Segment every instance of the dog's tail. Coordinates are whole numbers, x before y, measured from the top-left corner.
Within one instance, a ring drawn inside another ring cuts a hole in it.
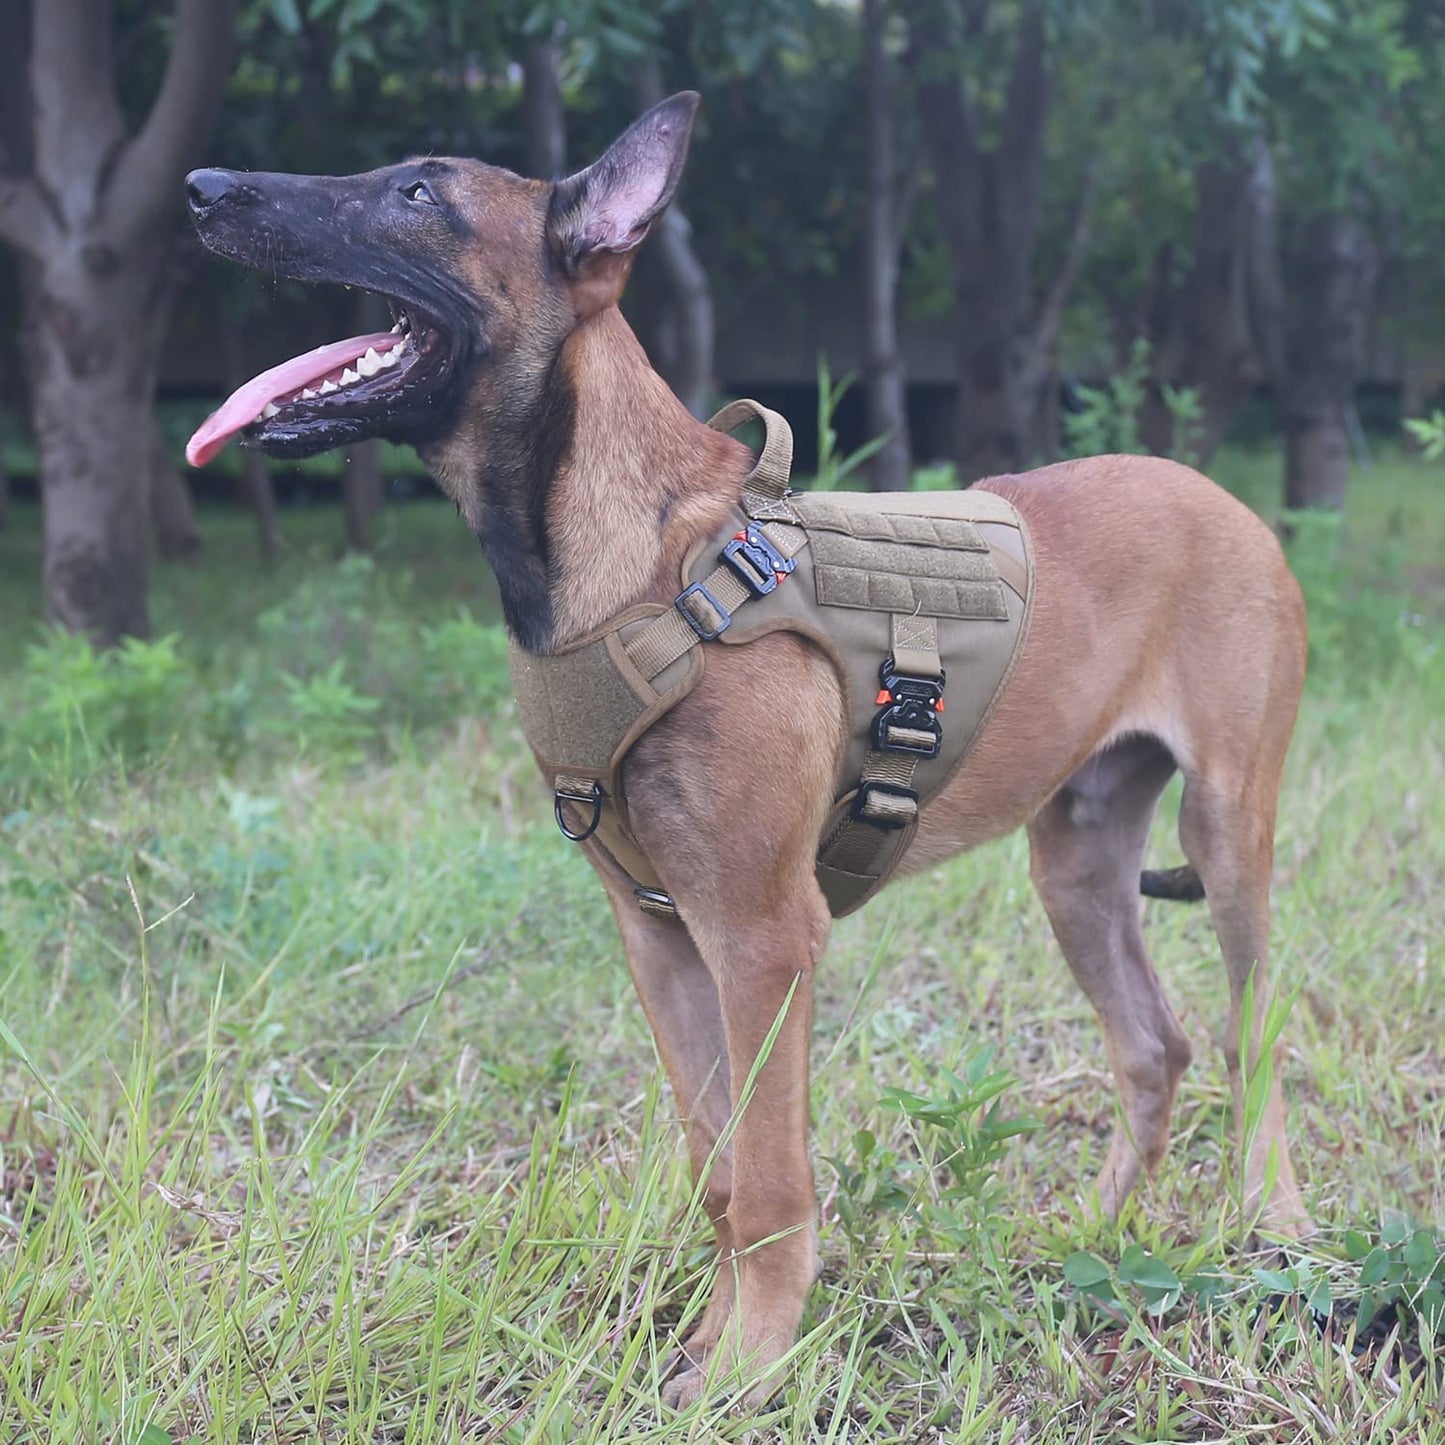
[[[1197,871],[1188,865],[1165,870],[1144,870],[1140,876],[1140,892],[1144,897],[1181,902],[1197,902],[1205,899],[1205,890]]]

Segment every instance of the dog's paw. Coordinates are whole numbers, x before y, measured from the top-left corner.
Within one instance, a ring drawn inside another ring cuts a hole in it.
[[[662,1387],[662,1398],[664,1405],[673,1410],[680,1411],[685,1410],[704,1398],[707,1390],[707,1378],[704,1369],[691,1366],[675,1376]]]

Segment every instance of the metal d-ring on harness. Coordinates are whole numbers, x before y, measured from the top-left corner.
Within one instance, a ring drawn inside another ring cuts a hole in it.
[[[574,779],[562,775],[557,778],[554,790],[554,818],[564,837],[575,842],[586,841],[594,834],[601,820],[604,794],[600,782],[594,779]],[[569,827],[563,812],[563,805],[567,801],[591,807],[591,816],[579,832]]]

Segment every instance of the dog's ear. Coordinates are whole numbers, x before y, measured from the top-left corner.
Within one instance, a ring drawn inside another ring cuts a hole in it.
[[[658,104],[633,123],[594,164],[554,185],[547,222],[548,240],[554,256],[571,285],[579,318],[589,315],[618,300],[636,251],[672,198],[681,175],[700,98],[695,91],[683,91]]]

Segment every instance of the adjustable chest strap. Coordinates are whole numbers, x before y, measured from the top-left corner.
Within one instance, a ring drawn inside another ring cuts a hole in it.
[[[644,677],[651,680],[691,648],[720,636],[731,623],[734,611],[750,599],[770,594],[794,569],[794,558],[808,541],[797,514],[787,500],[793,448],[791,429],[781,416],[749,399],[733,402],[708,421],[712,428],[726,432],[753,418],[762,422],[765,433],[764,447],[744,484],[742,508],[750,522],[724,547],[720,564],[703,580],[683,589],[671,609],[634,635],[625,646],[628,656]]]
[[[939,651],[938,624],[934,617],[894,615],[890,619],[891,652],[880,668],[879,712],[875,717],[856,792],[848,808],[820,842],[817,864],[822,883],[834,874],[839,885],[869,884],[888,873],[910,840],[919,814],[919,795],[912,785],[918,763],[938,757],[941,749],[945,675]],[[825,885],[831,901],[834,891]]]

